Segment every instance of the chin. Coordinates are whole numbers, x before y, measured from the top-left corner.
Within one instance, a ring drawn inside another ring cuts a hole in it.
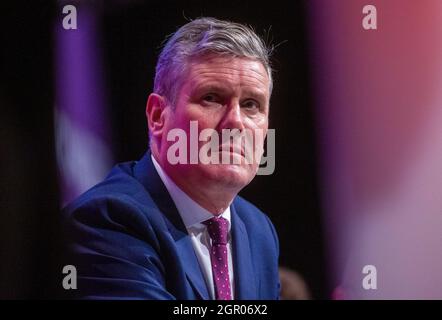
[[[204,179],[210,180],[220,184],[234,188],[240,189],[247,185],[253,178],[255,174],[251,170],[251,168],[246,168],[240,165],[226,165],[220,164],[216,165],[210,164],[212,165],[205,165],[200,169],[203,173]]]

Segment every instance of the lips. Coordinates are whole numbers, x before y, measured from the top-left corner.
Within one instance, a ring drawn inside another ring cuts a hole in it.
[[[245,153],[245,152],[241,145],[237,145],[232,144],[228,145],[221,145],[219,148],[219,150],[220,152],[225,151],[230,151],[230,153],[235,153],[244,157]]]

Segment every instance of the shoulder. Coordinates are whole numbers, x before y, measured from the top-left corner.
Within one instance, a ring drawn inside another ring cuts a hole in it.
[[[122,163],[115,166],[104,180],[94,186],[82,194],[63,209],[66,213],[74,210],[79,207],[80,207],[107,199],[111,199],[120,200],[124,202],[134,198],[134,195],[139,195],[143,188],[141,184],[132,176],[132,168],[136,162],[125,162],[127,163]]]
[[[254,224],[268,223],[272,224],[267,214],[262,211],[253,204],[247,200],[237,195],[233,202],[236,212],[245,223]]]
[[[83,274],[95,274],[95,270],[89,270],[90,261],[96,261],[97,265],[103,260],[121,263],[125,262],[142,266],[154,261],[155,265],[160,266],[159,255],[162,245],[160,235],[168,232],[163,216],[155,204],[150,195],[143,186],[132,174],[131,169],[133,162],[116,165],[104,180],[84,193],[62,210],[62,227],[67,248],[67,256],[78,264],[83,266]],[[128,248],[137,248],[137,250],[128,250]],[[149,257],[148,262],[145,257]]]
[[[163,217],[154,203],[150,195],[143,186],[131,173],[132,163],[116,166],[104,181],[93,187],[62,210],[62,226],[64,234],[64,263],[76,266],[78,277],[78,288],[72,297],[85,299],[122,298],[173,299],[174,297],[166,288],[166,262],[170,264],[171,259],[162,261],[162,252],[171,248],[173,243],[169,240],[168,231]]]
[[[278,239],[276,231],[274,226],[267,214],[262,211],[253,204],[247,200],[237,195],[233,203],[235,211],[238,216],[242,221],[247,229],[248,233],[262,237],[272,237],[275,243],[278,248]]]
[[[62,210],[62,216],[63,226],[66,232],[80,233],[89,232],[94,229],[112,230],[118,232],[138,234],[155,233],[152,229],[154,225],[161,225],[162,220],[162,216],[150,195],[140,182],[133,176],[132,171],[135,162],[129,162],[116,165],[104,180],[81,195]]]

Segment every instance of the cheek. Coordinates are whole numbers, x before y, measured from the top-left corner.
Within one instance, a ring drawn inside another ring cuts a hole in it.
[[[268,120],[267,116],[256,116],[258,117],[250,118],[246,118],[244,121],[245,128],[246,127],[252,129],[258,129],[265,130],[265,132],[267,132],[268,124]]]
[[[174,116],[173,126],[176,128],[180,128],[184,130],[189,136],[191,129],[191,122],[192,124],[192,128],[194,128],[196,122],[198,130],[198,134],[204,129],[209,128],[213,129],[216,128],[217,121],[215,117],[199,110],[189,108],[184,112],[176,113]]]
[[[193,108],[189,108],[189,111],[186,116],[188,122],[189,121],[198,121],[198,126],[200,129],[209,128],[216,128],[217,125],[220,119],[220,115],[218,113],[214,112],[210,112],[209,110],[199,107],[195,107]]]
[[[193,114],[189,113],[185,105],[184,107],[180,106],[171,115],[171,125],[176,128],[181,128],[187,131],[189,129],[190,121],[191,121],[195,120],[192,115]]]

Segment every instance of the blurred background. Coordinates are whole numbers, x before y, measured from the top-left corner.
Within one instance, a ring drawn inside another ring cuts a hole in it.
[[[350,0],[273,1],[265,7],[252,1],[192,1],[180,3],[169,1],[114,0],[110,1],[21,1],[6,3],[1,21],[2,43],[0,101],[1,106],[0,211],[0,298],[35,298],[56,297],[61,289],[62,273],[58,217],[60,208],[103,178],[115,163],[141,158],[148,144],[147,127],[144,113],[147,96],[152,90],[155,65],[163,40],[190,19],[208,16],[249,24],[269,42],[277,46],[273,59],[275,85],[271,101],[270,126],[276,130],[276,170],[271,176],[258,176],[240,193],[269,215],[279,233],[281,274],[291,298],[340,299],[442,298],[442,231],[442,97],[438,86],[442,77],[442,3],[437,0],[370,1]],[[362,10],[368,3],[376,8],[376,29],[364,29],[362,22],[366,15]],[[363,285],[365,265],[374,265],[377,271],[376,288],[366,289]],[[67,5],[74,6],[77,18],[75,29],[64,29],[75,22],[65,20],[72,10],[63,12]]]

